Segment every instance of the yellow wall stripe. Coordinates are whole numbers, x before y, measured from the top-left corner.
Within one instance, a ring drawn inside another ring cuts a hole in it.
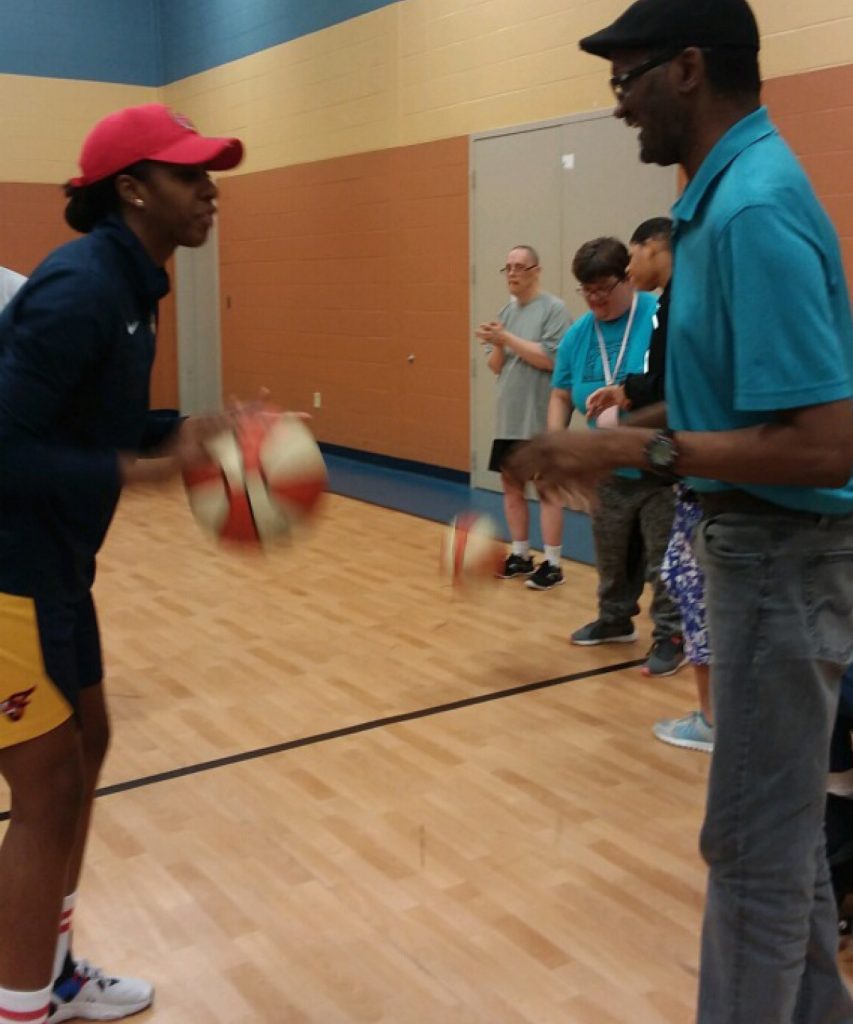
[[[4,141],[0,151],[0,181],[60,184],[75,174],[80,146],[85,134],[98,119],[121,107],[158,100],[158,91],[152,88],[80,81],[40,78],[16,75],[0,75],[0,137]]]
[[[624,0],[405,0],[159,89],[0,75],[0,128],[5,142],[0,157],[0,181],[60,182],[72,174],[80,141],[93,121],[116,107],[161,98],[192,117],[204,131],[239,135],[247,142],[248,158],[236,173],[241,174],[447,138],[610,106],[605,63],[579,52],[576,39],[607,24],[625,8]],[[755,0],[754,6],[764,34],[763,73],[770,78],[849,63],[853,48],[853,16],[849,0]]]

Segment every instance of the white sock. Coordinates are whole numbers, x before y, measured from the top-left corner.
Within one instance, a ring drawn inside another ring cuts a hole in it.
[[[65,897],[62,906],[57,944],[56,948],[52,975],[54,984],[59,977],[64,966],[66,957],[70,948],[74,911],[77,893],[73,892]]]
[[[22,991],[0,988],[0,1024],[19,1024],[23,1020],[30,1024],[46,1024],[49,1008],[52,985],[37,991]]]
[[[529,557],[530,550],[529,545],[529,539],[518,541],[512,541],[512,554],[522,557]]]
[[[554,546],[545,544],[544,549],[546,560],[552,565],[559,568],[561,563],[561,545]]]

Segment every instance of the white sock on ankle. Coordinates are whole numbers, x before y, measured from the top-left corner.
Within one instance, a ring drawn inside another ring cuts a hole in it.
[[[77,892],[65,896],[62,907],[62,911],[60,919],[58,939],[55,954],[52,979],[54,984],[59,977],[64,966],[66,957],[70,947],[73,922],[73,917]]]
[[[52,986],[35,991],[23,991],[0,988],[0,1024],[18,1024],[23,1019],[29,1024],[46,1024],[49,1010],[49,1003]]]

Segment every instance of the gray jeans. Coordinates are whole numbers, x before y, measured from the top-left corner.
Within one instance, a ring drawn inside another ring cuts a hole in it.
[[[853,519],[724,513],[702,522],[697,534],[697,554],[704,569],[711,653],[711,680],[716,736],[700,850],[710,869],[702,937],[698,1024],[851,1024],[853,1004],[837,968],[837,916],[825,857],[823,827],[829,745],[843,667],[853,660]]]
[[[653,590],[650,612],[653,623],[653,638],[657,641],[681,633],[682,626],[679,608],[661,579],[660,566],[666,551],[675,513],[675,498],[673,488],[651,478],[631,479],[613,476],[600,483],[598,494],[599,502],[591,518],[596,549],[596,566],[599,578],[598,597],[600,618],[608,622],[619,622],[633,618],[638,612],[638,600],[648,579]]]

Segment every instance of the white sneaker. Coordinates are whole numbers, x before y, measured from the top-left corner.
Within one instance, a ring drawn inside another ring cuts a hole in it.
[[[48,1024],[78,1019],[94,1021],[107,1021],[118,1020],[142,1011],[152,1003],[154,996],[153,985],[140,979],[112,977],[105,975],[103,971],[84,960],[76,960],[74,974],[54,988],[48,1018]]]

